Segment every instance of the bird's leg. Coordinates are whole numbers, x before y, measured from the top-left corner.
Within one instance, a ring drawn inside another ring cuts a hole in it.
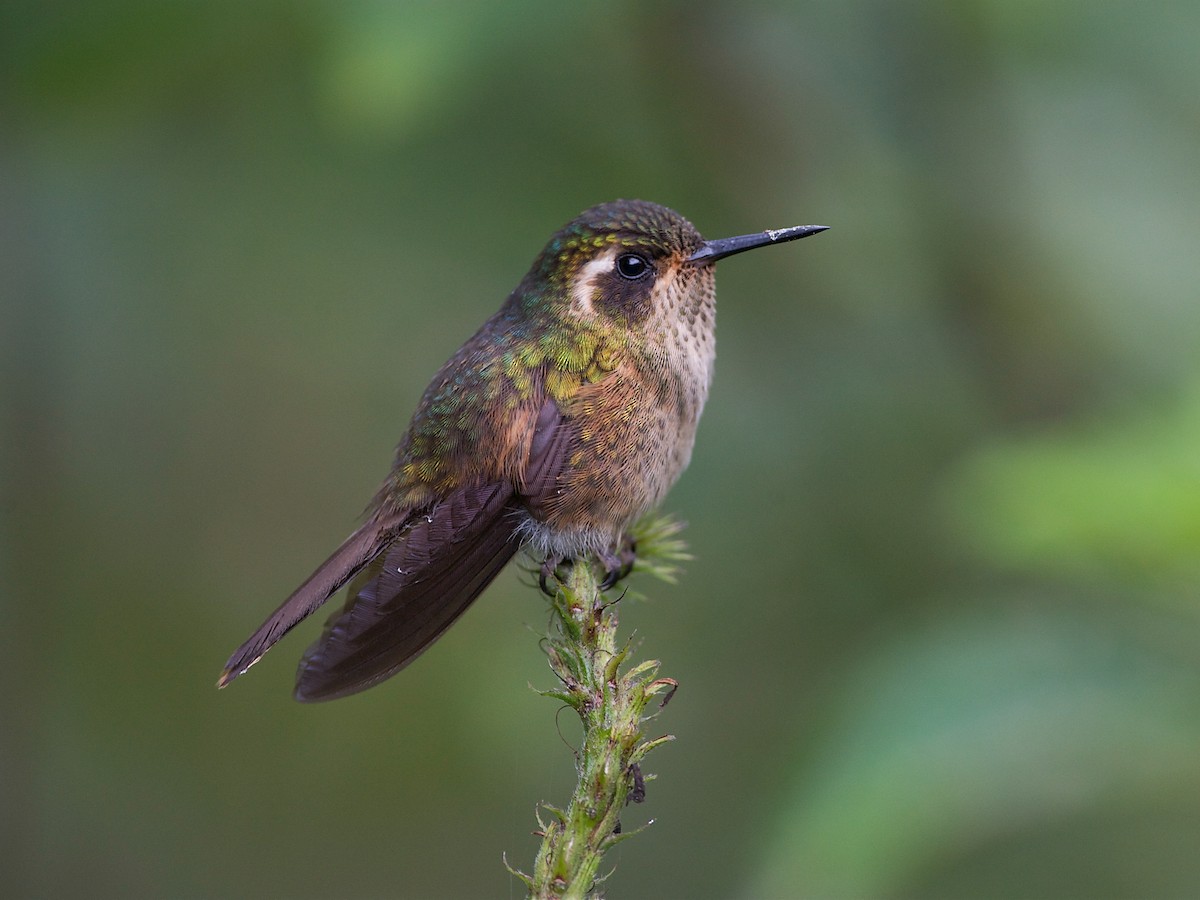
[[[630,535],[626,534],[622,538],[621,543],[616,552],[608,551],[599,555],[599,559],[605,569],[605,577],[600,586],[602,591],[607,591],[631,573],[636,559],[636,543]]]
[[[608,591],[632,572],[636,559],[636,541],[626,533],[616,549],[600,553],[596,556],[604,568],[604,577],[600,585],[602,591]],[[556,596],[556,590],[551,588],[549,583],[551,578],[561,582],[558,571],[563,564],[572,561],[566,556],[555,554],[549,554],[541,563],[538,582],[543,593],[550,597]]]
[[[558,576],[558,568],[566,560],[562,555],[550,554],[543,561],[540,567],[538,583],[542,593],[553,599],[557,594],[557,588],[553,589],[549,587],[548,581],[552,577],[557,581],[561,581]]]
[[[623,535],[621,546],[618,554],[622,567],[619,578],[623,579],[632,573],[636,560],[636,550],[637,552],[636,540],[629,534]]]

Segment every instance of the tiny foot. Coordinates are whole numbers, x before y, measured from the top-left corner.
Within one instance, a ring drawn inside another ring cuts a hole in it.
[[[554,578],[557,583],[559,580],[557,572],[558,568],[564,561],[563,556],[550,555],[545,558],[540,567],[539,577],[538,581],[541,591],[550,598],[554,598],[557,594],[557,588],[551,589],[548,583],[550,578]]]
[[[636,543],[629,535],[625,535],[617,552],[607,552],[599,555],[599,559],[605,569],[605,577],[599,586],[602,591],[608,591],[632,572],[636,558]]]
[[[618,555],[622,567],[619,578],[623,579],[629,575],[633,570],[636,561],[637,549],[636,542],[630,535],[626,534],[623,537],[621,546]]]

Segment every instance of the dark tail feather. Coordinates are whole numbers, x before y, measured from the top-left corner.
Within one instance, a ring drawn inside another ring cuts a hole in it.
[[[257,630],[229,659],[217,683],[218,687],[223,687],[246,671],[291,629],[320,606],[385,548],[396,531],[373,517],[348,538]]]
[[[457,490],[424,514],[415,516],[399,537],[361,572],[341,613],[330,620],[322,637],[307,651],[299,667],[295,697],[304,702],[338,698],[369,688],[398,672],[440,636],[495,577],[517,550],[517,514],[509,485],[491,484]]]

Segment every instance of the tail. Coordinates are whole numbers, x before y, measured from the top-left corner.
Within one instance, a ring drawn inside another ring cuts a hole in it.
[[[517,549],[518,508],[511,486],[500,482],[458,489],[427,510],[411,518],[401,533],[365,565],[352,585],[344,609],[327,623],[323,636],[304,654],[297,676],[295,699],[306,702],[333,699],[365,690],[398,672],[445,632],[502,569]]]
[[[285,601],[229,659],[217,683],[221,689],[249,669],[279,640],[296,625],[320,606],[384,549],[395,535],[395,530],[374,517],[355,532]]]

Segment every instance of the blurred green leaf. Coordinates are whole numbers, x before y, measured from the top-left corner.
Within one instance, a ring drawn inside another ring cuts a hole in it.
[[[950,508],[966,539],[992,563],[1034,573],[1113,577],[1168,584],[1200,584],[1200,387],[1193,386],[1168,406],[1134,409],[1082,424],[1061,424],[1037,433],[1003,439],[975,451],[952,477],[948,490]]]
[[[764,843],[762,865],[746,887],[745,896],[873,897],[922,896],[922,879],[1013,833],[1085,811],[1093,820],[1105,806],[1132,811],[1141,803],[1200,790],[1195,754],[1200,742],[1200,702],[1195,691],[1195,628],[1190,653],[1182,653],[1173,640],[1117,630],[1089,616],[1028,610],[1024,615],[959,616],[927,629],[909,628],[850,668],[821,728],[816,754],[787,787],[781,813]],[[1089,860],[1086,867],[1063,875],[1073,897],[1107,896],[1112,872],[1138,864],[1137,856]],[[1024,882],[978,887],[978,896],[1041,895],[1037,874],[1029,872]],[[1146,895],[1157,895],[1172,879],[1151,861],[1139,871]],[[1026,597],[1022,601],[1050,605],[1050,598]]]

